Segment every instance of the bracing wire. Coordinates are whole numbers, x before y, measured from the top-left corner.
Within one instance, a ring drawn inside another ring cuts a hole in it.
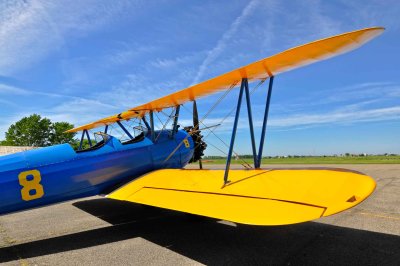
[[[161,134],[164,129],[165,129],[169,122],[172,118],[172,117],[176,117],[173,115],[174,109],[172,109],[170,114],[171,115],[165,114],[162,110],[161,113],[168,117],[167,121],[163,124],[161,120],[160,119],[156,113],[157,120],[158,119],[162,125],[161,131],[160,132],[155,139],[155,143],[157,141]]]
[[[121,131],[114,126],[114,124],[111,124],[110,127],[111,127],[110,132],[111,135],[112,130],[116,131],[118,135],[119,134],[121,137],[122,140],[122,137],[125,137],[129,138],[128,137],[125,132]]]
[[[225,120],[232,115],[236,108],[236,106],[234,106],[228,114],[218,123],[219,125],[209,130],[209,132],[204,138],[204,139],[207,138],[212,132],[215,136],[214,132],[218,127],[218,126],[222,125]],[[256,90],[256,89],[264,83],[266,79],[263,79],[251,90],[250,95],[252,95]]]
[[[237,85],[238,81],[235,81],[229,88],[229,89],[224,92],[224,94],[220,97],[219,98],[214,104],[203,117],[200,121],[202,121],[203,122],[208,116],[225,97],[231,92],[233,88]],[[195,125],[195,127],[198,127],[200,125]]]
[[[237,107],[235,105],[231,110],[215,127],[211,128],[206,128],[209,130],[208,134],[202,139],[204,140],[211,134],[212,134],[218,139],[227,147],[229,148],[229,145],[225,142],[217,135],[216,135],[214,131],[221,125],[222,125],[225,120],[229,117],[230,117]],[[250,93],[251,95],[264,83],[266,79],[262,79],[251,91]],[[243,161],[246,164],[252,168],[253,167],[244,160],[233,150],[234,155]],[[198,123],[202,123],[204,127],[206,125],[201,121]],[[187,110],[186,106],[185,109]],[[197,147],[198,146],[194,147],[197,148]]]
[[[221,102],[223,98],[225,98],[228,93],[235,87],[238,82],[239,81],[235,81],[229,88],[228,90],[223,93],[216,102],[210,109],[206,114],[201,120],[202,121],[206,119],[207,117],[216,106]],[[169,160],[183,144],[185,140],[190,136],[188,134],[177,146],[167,157],[164,161],[165,162]],[[199,125],[196,125],[194,126],[198,128]]]
[[[223,95],[221,95],[221,96],[208,111],[199,122],[199,124],[198,125],[194,125],[196,129],[197,128],[198,128],[200,123],[204,124],[203,122],[208,116],[216,107],[227,95],[233,88],[237,85],[238,81],[235,81],[230,87],[229,89],[225,91]],[[177,146],[168,156],[164,161],[165,162],[169,160],[176,152],[181,146],[188,137],[189,136],[188,134]],[[256,89],[262,84],[264,83],[266,79],[262,79],[259,83],[259,84],[255,86],[251,92],[252,95]],[[228,115],[227,116],[223,118],[222,122],[224,122],[228,116],[230,116],[233,111],[237,107],[234,107],[232,111],[228,113]],[[212,132],[215,136],[214,130],[217,128],[216,127],[215,128],[210,130],[210,133],[205,137],[208,137]],[[241,160],[248,166],[245,168],[249,167],[253,168],[252,167],[252,166],[242,159]],[[227,145],[224,141],[217,136],[217,138],[221,140],[225,145]],[[238,154],[236,152],[235,155],[239,158],[240,158]]]
[[[246,168],[253,168],[249,163],[242,158],[241,159],[238,153],[236,153],[233,149],[233,152],[237,158],[241,160],[244,164],[241,164]],[[211,131],[215,136],[218,140],[220,140],[228,149],[229,147],[229,145],[217,135],[213,132]],[[222,152],[226,155],[228,155],[227,153],[222,151],[222,150],[218,148],[214,145],[209,142],[206,143],[209,144],[218,150]],[[198,121],[208,130],[211,130],[209,126],[208,128],[202,121]],[[190,113],[192,112],[186,108],[188,107],[183,106],[185,110],[186,110]],[[195,145],[195,150],[198,146],[198,143],[196,147]]]

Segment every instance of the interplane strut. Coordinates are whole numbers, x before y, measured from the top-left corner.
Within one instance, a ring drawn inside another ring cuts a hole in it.
[[[235,141],[237,128],[240,112],[242,102],[243,92],[245,92],[246,101],[248,116],[249,126],[251,138],[252,150],[253,154],[254,166],[257,170],[261,165],[263,147],[264,147],[265,136],[267,123],[270,104],[273,82],[274,78],[272,75],[270,78],[265,108],[264,117],[258,154],[257,154],[255,142],[253,121],[251,107],[250,96],[248,82],[247,78],[242,78],[240,89],[234,122],[229,149],[224,176],[224,185],[230,182],[228,179],[233,150],[233,148]]]

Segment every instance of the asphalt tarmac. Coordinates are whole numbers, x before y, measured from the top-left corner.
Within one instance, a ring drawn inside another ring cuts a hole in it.
[[[400,165],[328,165],[332,167],[338,167],[358,170],[374,177],[378,185],[373,195],[355,208],[333,216],[310,222],[295,225],[266,227],[242,225],[129,203],[120,202],[99,197],[92,197],[0,217],[0,265],[197,265],[201,264],[212,265],[400,265]]]

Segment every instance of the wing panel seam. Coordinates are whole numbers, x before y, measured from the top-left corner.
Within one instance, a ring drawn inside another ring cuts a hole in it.
[[[301,205],[312,207],[314,207],[324,209],[323,213],[326,211],[327,207],[317,205],[313,204],[305,203],[294,201],[278,199],[271,198],[267,198],[251,196],[247,196],[234,194],[220,193],[213,192],[199,191],[184,190],[167,188],[160,188],[156,187],[144,186],[143,188],[159,190],[164,190],[180,192],[192,193],[205,194],[209,194],[223,196],[227,196],[238,197],[256,199],[260,199],[276,201]]]

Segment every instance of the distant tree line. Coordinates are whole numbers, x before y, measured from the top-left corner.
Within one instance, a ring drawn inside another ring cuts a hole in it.
[[[24,117],[16,123],[11,125],[5,133],[5,140],[0,141],[0,145],[5,146],[29,146],[42,147],[65,143],[70,143],[75,146],[77,145],[75,138],[75,133],[63,133],[66,131],[73,128],[75,126],[67,122],[53,122],[47,118],[42,118],[39,114],[34,114],[27,117]]]
[[[283,156],[279,155],[273,156],[263,156],[262,158],[266,159],[279,158],[309,158],[313,157],[317,158],[324,157],[357,157],[378,156],[399,156],[399,154],[390,154],[386,153],[382,154],[364,154],[366,153],[358,154],[354,154],[346,153],[343,155],[289,155]],[[226,159],[228,157],[224,156],[216,156],[211,155],[207,156],[204,156],[203,159],[208,160]],[[239,155],[240,158],[245,159],[252,159],[254,155]]]

